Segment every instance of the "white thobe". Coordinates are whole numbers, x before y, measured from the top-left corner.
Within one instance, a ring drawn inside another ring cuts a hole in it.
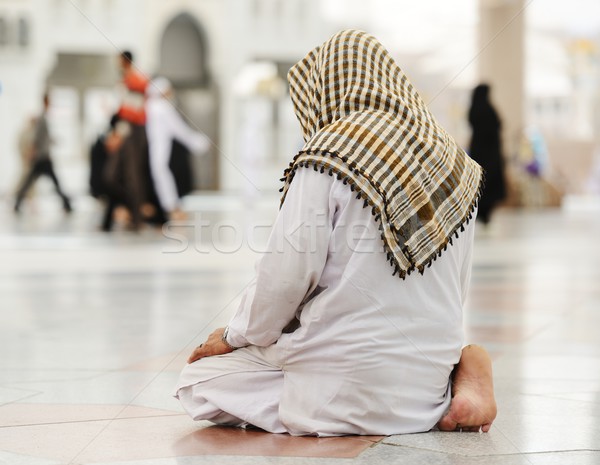
[[[309,169],[298,169],[276,221],[265,254],[258,263],[256,278],[246,290],[238,309],[229,324],[228,342],[235,346],[248,346],[225,355],[200,359],[184,368],[177,387],[177,395],[191,418],[231,424],[249,423],[272,432],[286,432],[296,435],[316,434],[322,436],[353,434],[385,435],[426,431],[434,427],[450,405],[450,373],[460,357],[463,340],[462,310],[469,280],[473,237],[473,220],[423,275],[414,272],[403,280],[394,275],[383,250],[379,229],[370,211],[342,181]]]
[[[173,140],[177,140],[194,153],[206,152],[210,146],[210,141],[206,135],[189,127],[183,120],[171,102],[160,96],[149,97],[146,106],[146,123],[151,173],[154,184],[161,207],[167,212],[171,212],[177,208],[179,199],[175,179],[169,167]]]

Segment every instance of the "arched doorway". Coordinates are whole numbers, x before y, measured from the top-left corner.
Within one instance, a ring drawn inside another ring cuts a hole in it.
[[[160,61],[158,74],[166,77],[172,82],[177,98],[177,104],[179,109],[191,126],[200,130],[209,136],[213,143],[208,155],[193,158],[195,187],[199,189],[218,189],[218,94],[216,85],[212,79],[208,63],[209,43],[206,33],[195,17],[187,13],[181,13],[174,17],[167,25],[163,33],[160,45]]]

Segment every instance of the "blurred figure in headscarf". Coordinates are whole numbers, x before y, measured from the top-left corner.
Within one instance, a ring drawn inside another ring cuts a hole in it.
[[[477,219],[485,224],[489,223],[492,212],[496,205],[505,198],[506,190],[504,175],[504,166],[501,147],[501,121],[489,98],[490,86],[486,84],[480,84],[474,89],[468,117],[472,130],[472,136],[469,151],[470,156],[483,167],[485,175],[485,185],[482,196],[479,202]]]

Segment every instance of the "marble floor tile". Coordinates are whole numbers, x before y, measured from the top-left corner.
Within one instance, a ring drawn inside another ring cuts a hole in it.
[[[152,417],[122,418],[109,421],[103,420],[90,420],[82,421],[72,418],[66,422],[11,428],[0,428],[0,449],[17,454],[23,454],[77,463],[90,463],[190,456],[223,455],[294,457],[327,457],[350,458],[355,457],[381,439],[381,437],[349,437],[327,438],[294,437],[287,435],[276,435],[258,431],[204,425],[200,427],[183,415],[161,415]],[[61,438],[76,434],[78,439],[65,448]],[[79,428],[81,432],[75,434],[75,428]],[[94,411],[88,416],[93,417]]]
[[[13,403],[0,406],[0,428],[14,426],[29,426],[49,424],[70,423],[130,418],[137,418],[182,415],[182,412],[154,409],[132,405],[97,405],[75,404],[39,404]]]
[[[478,456],[513,455],[570,451],[600,450],[600,425],[597,418],[583,416],[553,415],[499,414],[489,433],[456,433],[434,432],[422,434],[396,436],[385,439],[385,443],[435,451],[453,455]]]
[[[109,425],[109,421],[83,421],[85,422],[56,423],[31,426],[0,427],[0,451],[25,456],[29,456],[36,460],[41,459],[58,461],[62,463],[69,463],[91,444],[104,429]]]

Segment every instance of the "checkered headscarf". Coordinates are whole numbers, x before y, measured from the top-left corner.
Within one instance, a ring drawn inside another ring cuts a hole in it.
[[[292,101],[302,128],[305,144],[284,172],[283,201],[298,167],[311,167],[343,180],[371,210],[379,224],[388,259],[396,273],[403,278],[415,269],[421,272],[446,249],[447,245],[469,219],[477,204],[482,180],[482,170],[437,123],[414,88],[386,50],[373,36],[361,31],[350,30],[337,33],[321,46],[314,49],[290,70],[288,76]]]

